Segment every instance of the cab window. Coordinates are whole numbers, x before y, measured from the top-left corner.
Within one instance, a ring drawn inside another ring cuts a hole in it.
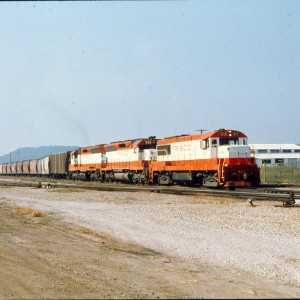
[[[209,147],[209,140],[207,139],[203,140],[201,142],[201,149],[205,150],[206,149]]]
[[[211,147],[217,147],[218,144],[216,143],[218,143],[217,140],[218,139],[212,139],[211,143]]]
[[[220,146],[225,145],[238,145],[239,143],[237,138],[220,138]]]

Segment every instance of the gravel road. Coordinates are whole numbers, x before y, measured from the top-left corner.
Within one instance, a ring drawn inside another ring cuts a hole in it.
[[[220,198],[204,196],[178,196],[153,193],[142,193],[85,191],[56,189],[6,188],[1,190],[1,201],[59,216],[71,224],[77,224],[94,232],[114,238],[122,242],[138,245],[166,255],[172,256],[196,265],[206,264],[219,272],[230,281],[239,281],[245,290],[256,285],[256,292],[250,293],[245,297],[287,297],[298,298],[300,294],[300,209],[283,207],[280,203],[265,201],[256,201],[253,207],[243,199],[235,198]],[[204,294],[198,293],[189,296],[196,296],[215,297],[216,294]],[[229,297],[244,297],[240,294],[229,294]]]

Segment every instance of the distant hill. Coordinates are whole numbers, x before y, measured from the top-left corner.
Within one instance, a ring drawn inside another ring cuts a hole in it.
[[[1,156],[0,157],[0,163],[14,162],[19,161],[34,159],[41,158],[52,153],[57,153],[66,151],[70,151],[75,149],[79,147],[77,146],[43,146],[39,147],[28,147],[20,148],[5,155]]]

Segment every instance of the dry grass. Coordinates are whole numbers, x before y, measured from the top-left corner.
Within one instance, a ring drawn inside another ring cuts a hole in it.
[[[32,214],[33,217],[42,217],[42,213],[39,211],[33,211]]]
[[[0,184],[0,188],[12,188],[14,186],[4,185]]]
[[[247,295],[254,296],[259,296],[260,294],[255,290],[244,290],[243,293]]]
[[[56,188],[54,189],[49,190],[49,192],[66,193],[73,193],[82,192],[86,191],[86,190],[78,188]]]
[[[16,214],[19,215],[27,215],[29,214],[33,216],[31,217],[41,217],[43,216],[42,212],[28,208],[19,207],[18,209],[17,207]]]
[[[18,215],[22,215],[31,214],[33,210],[29,208],[17,208],[16,213]]]
[[[83,234],[94,235],[94,232],[91,230],[87,228],[79,228],[76,230],[76,234],[77,233]]]

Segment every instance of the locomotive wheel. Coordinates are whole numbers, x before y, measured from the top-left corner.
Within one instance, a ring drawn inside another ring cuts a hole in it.
[[[213,187],[217,187],[218,185],[217,177],[214,175],[212,176],[204,176],[203,181],[203,186]]]
[[[161,175],[160,177],[159,175],[158,182],[160,185],[167,185],[171,183],[171,178],[169,176],[165,175]]]

